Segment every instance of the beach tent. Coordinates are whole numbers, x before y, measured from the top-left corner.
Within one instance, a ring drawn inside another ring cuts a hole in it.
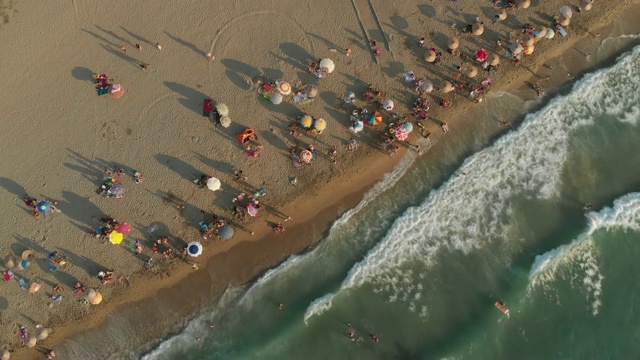
[[[315,131],[319,134],[323,132],[326,128],[326,122],[324,119],[320,118],[318,118],[314,123],[314,127]]]
[[[283,97],[281,93],[279,92],[272,92],[269,97],[269,101],[273,104],[277,105],[283,102]]]
[[[314,121],[311,115],[307,114],[305,114],[300,117],[300,123],[303,128],[308,129],[313,125],[313,121]]]
[[[282,82],[276,82],[278,92],[283,95],[289,95],[291,92],[291,87],[289,83],[284,81]]]
[[[252,138],[255,137],[255,131],[251,128],[247,128],[244,130],[239,134],[236,137],[240,143],[244,144],[245,143]]]
[[[47,338],[49,334],[48,329],[41,325],[37,325],[36,328],[35,336],[37,339],[38,340],[43,340]]]
[[[234,234],[234,229],[229,225],[223,225],[225,226],[221,226],[218,230],[218,235],[221,239],[226,240],[228,240],[232,238]]]
[[[319,67],[326,70],[327,73],[331,73],[333,72],[335,68],[335,64],[334,63],[331,59],[325,58],[320,61]]]
[[[119,231],[113,230],[109,235],[109,239],[111,243],[116,245],[121,243],[123,240],[123,234],[118,232]]]
[[[129,233],[131,229],[131,225],[127,223],[120,223],[116,226],[115,230],[116,230],[124,235],[128,234]]]
[[[437,57],[437,55],[435,51],[430,49],[425,54],[425,61],[431,63],[435,61]]]
[[[220,189],[221,187],[221,183],[219,179],[214,177],[210,177],[207,181],[206,184],[208,189],[212,191],[216,191]]]
[[[455,37],[450,37],[448,41],[448,48],[452,50],[454,50],[458,48],[459,46],[459,40]]]
[[[318,95],[318,90],[316,86],[314,85],[309,85],[305,88],[304,92],[309,98],[313,98]]]
[[[190,242],[187,246],[187,251],[188,255],[192,257],[196,257],[202,254],[203,248],[202,244],[199,242],[197,242],[193,241],[195,242]]]
[[[383,104],[383,108],[388,111],[389,111],[393,110],[394,106],[394,102],[390,99],[386,99]]]
[[[219,103],[216,105],[216,109],[219,115],[222,116],[228,116],[229,114],[229,109],[227,105],[223,103]]]

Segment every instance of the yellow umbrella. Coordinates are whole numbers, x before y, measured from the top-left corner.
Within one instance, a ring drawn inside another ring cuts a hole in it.
[[[535,47],[533,45],[527,46],[529,45],[525,45],[524,48],[524,54],[527,55],[531,55],[534,51]]]
[[[307,129],[311,127],[313,123],[313,119],[311,115],[307,114],[304,114],[300,119],[300,125],[301,123],[302,127],[307,128]]]
[[[314,127],[316,131],[321,132],[325,130],[326,128],[326,122],[324,119],[320,118],[316,120],[314,124]]]
[[[110,242],[113,244],[120,244],[123,240],[123,234],[115,230],[110,233]]]
[[[101,294],[102,293],[96,292],[95,297],[88,301],[93,305],[97,305],[101,303],[103,299],[103,298]]]

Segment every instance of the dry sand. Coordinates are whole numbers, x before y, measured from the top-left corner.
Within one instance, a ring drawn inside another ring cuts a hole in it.
[[[463,60],[446,54],[436,67],[421,60],[425,50],[415,44],[420,37],[427,37],[426,48],[433,46],[444,52],[447,36],[458,34],[463,56],[469,57],[479,45],[493,52],[498,37],[504,40],[525,22],[548,25],[563,1],[533,1],[530,9],[515,9],[503,23],[491,24],[495,10],[488,1],[431,1],[421,4],[405,1],[386,3],[374,1],[377,20],[368,1],[356,0],[327,8],[320,3],[302,4],[285,1],[259,3],[223,1],[216,5],[202,1],[157,4],[133,0],[124,5],[76,0],[43,4],[29,0],[13,3],[5,0],[0,37],[4,56],[0,57],[0,108],[5,122],[0,137],[3,146],[2,169],[0,175],[0,217],[4,234],[0,255],[18,254],[30,247],[38,257],[27,270],[15,272],[20,277],[42,281],[43,289],[33,296],[21,290],[16,281],[0,285],[0,309],[2,317],[0,344],[18,351],[17,324],[24,324],[32,333],[38,323],[54,328],[53,336],[41,343],[45,349],[79,331],[99,324],[119,304],[151,297],[158,289],[174,285],[194,271],[189,264],[160,262],[151,272],[124,246],[102,244],[84,234],[105,214],[134,225],[126,241],[141,240],[150,256],[149,242],[157,235],[169,235],[175,247],[199,237],[200,209],[229,217],[230,200],[239,192],[264,187],[270,191],[263,203],[274,209],[236,228],[236,237],[230,242],[204,241],[205,254],[197,259],[202,269],[209,258],[213,266],[226,256],[248,261],[234,264],[218,282],[217,296],[229,284],[243,283],[291,253],[300,252],[318,238],[323,226],[349,207],[403,155],[388,157],[370,145],[380,133],[369,129],[356,136],[362,146],[352,152],[346,151],[348,108],[338,108],[338,101],[348,89],[360,96],[369,82],[378,85],[396,104],[398,114],[405,114],[416,95],[402,80],[402,73],[410,69],[434,82],[452,77]],[[490,73],[499,89],[518,89],[534,74],[551,74],[550,87],[567,82],[566,71],[575,73],[596,64],[586,56],[589,48],[620,28],[604,28],[599,39],[588,33],[609,23],[637,0],[612,3],[596,2],[593,11],[575,13],[568,38],[540,41],[533,56],[516,67],[504,59],[500,71]],[[328,130],[319,137],[291,138],[286,127],[302,110],[289,101],[275,107],[258,98],[255,78],[286,79],[295,87],[308,83],[319,83],[320,96],[303,110],[328,120]],[[106,299],[99,307],[80,306],[69,288],[78,280],[89,286],[98,286],[97,271],[115,268],[118,282],[100,287]],[[287,154],[289,146],[313,144],[321,155],[334,145],[339,147],[338,164],[332,164],[323,156],[306,168],[295,171]],[[126,199],[109,199],[95,194],[104,167],[125,168]],[[275,241],[267,224],[291,215],[303,230],[326,207],[316,232],[276,236],[278,246],[264,246]],[[435,92],[431,99],[434,118],[448,122],[452,132],[464,131],[464,124],[456,123],[457,112],[481,106],[454,94],[452,109],[439,109]],[[207,97],[229,105],[234,122],[230,129],[216,129],[202,115],[202,101]],[[233,136],[247,125],[256,129],[265,147],[261,158],[248,158]],[[26,194],[57,201],[61,213],[34,220],[20,198]],[[125,87],[127,93],[119,99],[95,95],[92,74],[105,73]],[[322,56],[334,59],[337,71],[319,81],[305,71],[309,62]],[[196,187],[191,181],[204,172],[222,179],[223,190],[213,193]],[[49,272],[45,254],[56,249],[71,259],[71,265],[54,273]],[[460,28],[480,17],[487,29],[481,37],[459,34]],[[575,49],[575,55],[550,71],[540,66],[547,60]],[[49,308],[51,287],[60,282],[65,288],[63,301]],[[383,54],[376,60],[372,55],[363,31],[377,40]],[[429,123],[433,144],[447,141],[435,123]],[[234,182],[231,170],[242,169],[249,178],[247,185]],[[144,173],[144,183],[135,185],[130,175],[134,168]],[[152,224],[160,225],[152,237],[146,230]],[[175,210],[175,201],[187,205],[184,211]],[[149,71],[140,71],[140,62],[151,64]],[[288,180],[297,175],[299,186],[291,186]],[[348,46],[354,50],[350,58],[343,53]],[[205,58],[209,51],[216,57],[212,62]],[[18,355],[36,357],[35,350]],[[266,254],[252,257],[258,247]]]

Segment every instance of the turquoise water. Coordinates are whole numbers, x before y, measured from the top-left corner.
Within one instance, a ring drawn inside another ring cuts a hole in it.
[[[569,359],[637,358],[640,354],[637,342],[640,332],[640,262],[640,171],[640,156],[636,155],[640,115],[640,48],[636,48],[611,67],[584,76],[569,93],[551,100],[543,109],[529,115],[519,127],[467,158],[461,166],[446,158],[437,166],[411,154],[355,207],[336,222],[320,245],[308,254],[294,256],[249,287],[229,294],[227,301],[194,319],[181,334],[171,337],[143,357],[149,359]],[[509,94],[499,94],[487,100],[493,115],[506,118],[505,103],[527,105]],[[499,299],[511,309],[509,318],[492,306]],[[583,213],[582,204],[593,203],[591,212]],[[377,343],[368,338],[371,332],[381,340]],[[350,341],[348,331],[363,341]],[[479,122],[477,132],[486,131]]]

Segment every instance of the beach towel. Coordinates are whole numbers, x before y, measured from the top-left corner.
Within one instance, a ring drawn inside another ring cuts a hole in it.
[[[211,113],[213,110],[211,106],[212,104],[212,100],[210,99],[206,99],[204,100],[203,109],[203,116],[208,117],[210,117]]]
[[[109,87],[107,86],[105,87],[96,87],[98,97],[99,96],[104,95],[109,93]]]
[[[20,285],[20,287],[24,290],[26,290],[27,286],[27,281],[26,283],[25,279],[21,278],[19,279],[18,280],[18,281]]]

